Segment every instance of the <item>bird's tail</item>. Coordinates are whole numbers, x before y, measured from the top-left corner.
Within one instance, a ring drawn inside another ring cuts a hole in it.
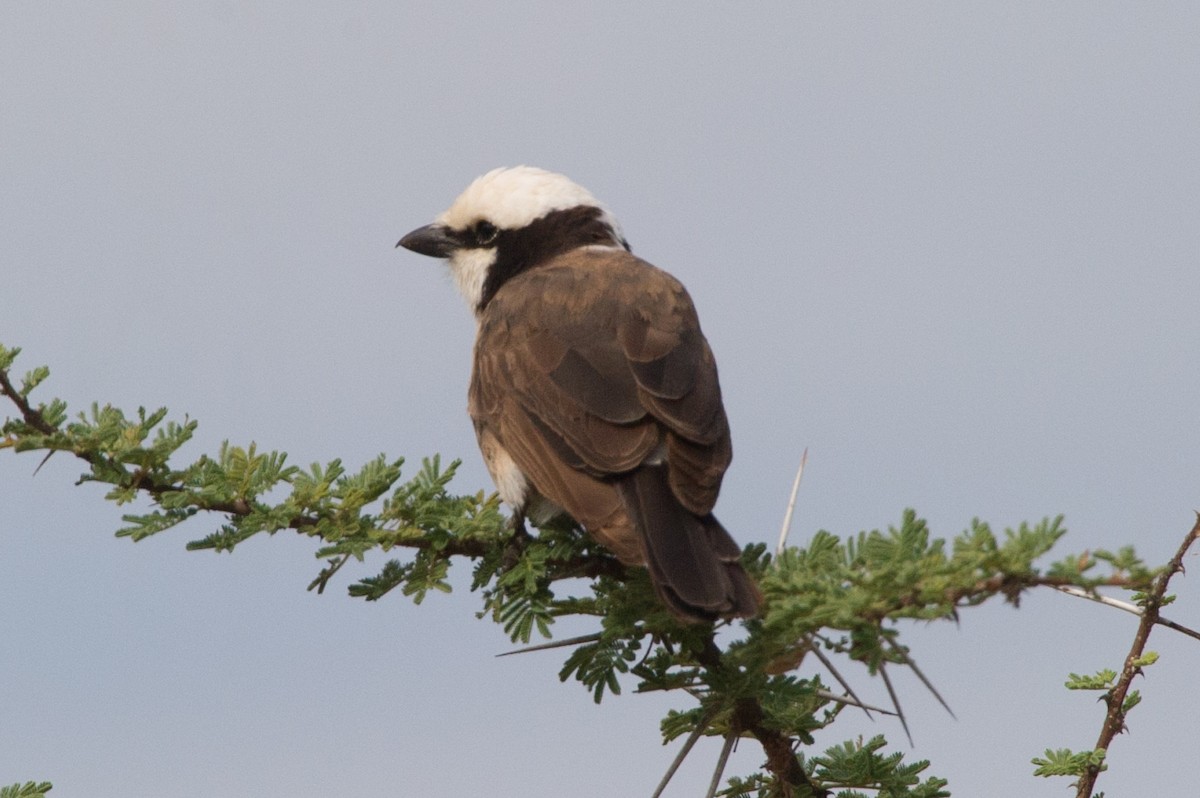
[[[697,516],[683,507],[670,488],[665,467],[651,466],[639,468],[618,483],[622,497],[643,544],[646,564],[656,590],[662,600],[675,615],[687,622],[710,622],[719,618],[752,617],[758,612],[760,593],[740,563],[740,548],[714,515]]]

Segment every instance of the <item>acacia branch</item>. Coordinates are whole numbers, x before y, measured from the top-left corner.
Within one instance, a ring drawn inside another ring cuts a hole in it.
[[[95,451],[71,448],[71,453],[95,468],[102,469],[118,468],[126,473],[127,480],[117,486],[142,491],[158,499],[165,494],[175,492],[188,492],[185,486],[160,480],[140,468],[132,472],[125,471],[124,466]],[[37,432],[47,436],[62,435],[62,430],[47,421],[41,410],[32,406],[21,392],[12,384],[6,369],[0,369],[0,394],[9,398],[16,406],[24,422]],[[238,498],[227,502],[211,502],[193,501],[193,505],[198,509],[235,515],[249,515],[254,509],[245,499]],[[298,528],[315,525],[317,519],[309,517],[292,518],[291,527]],[[50,454],[60,450],[51,448]]]
[[[1144,590],[1149,588],[1146,579],[1119,573],[1098,579],[1078,579],[1067,576],[1031,573],[1026,574],[998,573],[965,586],[946,589],[936,600],[916,589],[859,614],[858,618],[867,622],[879,623],[897,617],[897,614],[913,608],[927,608],[937,603],[948,608],[948,613],[958,606],[972,606],[997,595],[1002,595],[1010,602],[1015,604],[1023,591],[1039,587],[1059,588],[1084,584],[1090,587],[1109,587],[1131,590]]]
[[[146,493],[157,501],[168,493],[189,493],[188,486],[162,479],[142,469],[127,471],[122,464],[115,462],[95,450],[71,449],[71,453],[95,468],[109,470],[115,468],[123,471],[127,478],[116,486]],[[44,436],[61,435],[62,430],[47,421],[43,413],[31,405],[26,398],[12,383],[6,369],[0,369],[0,394],[9,398],[17,408],[24,423]],[[250,516],[255,510],[251,502],[240,497],[227,501],[206,501],[194,496],[190,500],[190,505],[199,510],[222,513],[234,517]],[[448,554],[474,558],[482,556],[491,549],[486,542],[474,540],[454,540],[438,546]],[[317,525],[320,519],[312,515],[297,515],[288,520],[288,527],[299,532]],[[424,538],[398,540],[395,545],[420,550],[431,548],[433,544]]]
[[[1093,749],[1106,751],[1116,735],[1125,730],[1125,703],[1133,678],[1142,673],[1141,662],[1150,633],[1159,619],[1159,615],[1170,579],[1184,570],[1183,559],[1191,545],[1200,535],[1200,512],[1196,522],[1164,570],[1154,577],[1151,587],[1144,598],[1142,615],[1133,643],[1126,658],[1119,678],[1114,686],[1104,697],[1108,708],[1100,734]],[[1088,765],[1078,783],[1077,798],[1088,798],[1103,767],[1102,763]]]
[[[173,437],[170,452],[135,447],[110,447],[103,435],[92,434],[86,423],[77,427],[52,423],[58,406],[31,406],[27,396],[41,373],[15,388],[6,369],[0,367],[0,393],[14,403],[24,423],[5,421],[7,437],[0,441],[0,448],[68,451],[92,466],[91,480],[112,484],[119,501],[144,493],[166,511],[164,527],[198,510],[223,513],[234,521],[235,533],[204,547],[237,544],[237,529],[249,536],[257,531],[290,528],[310,536],[340,522],[340,513],[349,509],[334,502],[311,502],[292,478],[295,469],[281,470],[283,459],[274,453],[272,470],[258,482],[206,480],[205,462],[180,471],[167,467],[167,458],[191,432]],[[972,606],[999,594],[1015,604],[1023,591],[1035,587],[1116,587],[1145,591],[1140,627],[1118,683],[1107,693],[1108,711],[1097,748],[1104,750],[1124,727],[1125,705],[1133,677],[1139,673],[1148,633],[1156,623],[1170,624],[1159,615],[1169,579],[1182,569],[1182,558],[1200,530],[1200,518],[1168,567],[1154,576],[1138,565],[1132,574],[1121,571],[1099,579],[1086,579],[1081,572],[1040,574],[1029,565],[1008,569],[1002,561],[981,574],[975,567],[955,573],[954,587],[932,590],[923,575],[898,595],[894,592],[855,614],[854,627],[910,615],[954,617],[958,606]],[[744,671],[714,643],[710,628],[698,651],[686,644],[694,663],[707,672],[712,690],[706,694],[710,711],[727,713],[726,741],[745,735],[755,738],[764,751],[774,796],[827,798],[832,793],[810,775],[795,750],[799,737],[775,726],[764,697],[746,687]],[[432,561],[439,567],[452,557],[493,558],[491,575],[516,566],[538,539],[518,534],[505,535],[488,522],[458,535],[441,527],[429,533],[407,526],[419,523],[403,511],[393,509],[376,516],[358,515],[359,527],[339,526],[357,536],[368,525],[387,540],[384,546],[417,550],[416,565],[429,569]],[[617,559],[601,550],[575,548],[538,564],[538,590],[559,580],[606,575],[624,581],[629,572]],[[336,554],[309,587],[320,590],[358,550],[336,546],[325,551]],[[293,485],[293,498],[273,509],[256,498],[282,482]],[[149,420],[143,411],[141,426],[104,427],[143,436],[163,418],[164,410]],[[369,485],[376,499],[399,478],[398,465]],[[1103,765],[1096,764],[1079,780],[1080,795],[1086,798]],[[806,635],[800,649],[772,654],[771,661],[797,661],[811,641]],[[703,734],[711,716],[692,730],[692,741]],[[917,668],[902,650],[899,662]],[[352,543],[382,545],[374,537]],[[380,594],[395,587],[383,580]],[[343,538],[322,534],[330,542]],[[881,672],[891,693],[886,671]],[[582,642],[580,638],[555,645]],[[408,494],[397,489],[398,499]]]
[[[786,735],[764,723],[765,714],[758,696],[743,696],[735,699],[731,721],[731,732],[735,737],[744,734],[750,734],[758,741],[767,757],[765,767],[776,777],[782,798],[807,795],[817,798],[828,798],[832,793],[813,782],[803,768],[795,752],[794,742]],[[722,674],[728,670],[721,649],[716,645],[711,632],[706,636],[702,650],[696,656],[696,661],[711,672]]]
[[[258,510],[252,499],[238,497],[228,500],[208,500],[195,495],[187,486],[140,468],[132,469],[93,449],[72,448],[67,450],[96,470],[107,473],[120,472],[123,476],[112,483],[118,488],[131,489],[144,493],[160,504],[163,497],[169,494],[189,494],[188,505],[197,510],[221,513],[233,518],[250,516]],[[616,559],[601,553],[579,555],[550,562],[549,582],[573,578],[593,578],[603,575],[624,579],[625,569]],[[393,541],[393,546],[419,551],[434,549],[442,556],[477,559],[492,553],[495,544],[491,541],[471,538],[455,538],[435,541],[426,537],[407,537]],[[25,395],[12,382],[7,369],[0,369],[0,394],[12,401],[26,425],[41,435],[60,436],[64,434],[62,429],[49,422],[42,411],[30,403]],[[301,533],[318,525],[322,517],[310,514],[298,514],[287,520],[287,527]],[[340,560],[332,562],[308,587],[322,592],[328,581],[346,561],[345,556]],[[513,535],[507,544],[509,556],[518,557],[532,540],[526,536]]]

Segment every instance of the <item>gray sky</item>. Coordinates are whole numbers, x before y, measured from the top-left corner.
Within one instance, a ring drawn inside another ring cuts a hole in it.
[[[169,408],[202,422],[189,456],[214,451],[222,439],[288,451],[294,462],[440,453],[465,458],[459,489],[488,486],[464,409],[473,323],[438,264],[392,247],[402,233],[433,219],[473,177],[495,166],[528,163],[568,173],[614,209],[635,251],[688,284],[719,362],[737,452],[717,512],[740,541],[774,540],[801,449],[811,449],[793,539],[888,526],[912,505],[948,538],[979,516],[1000,527],[1065,512],[1069,529],[1061,554],[1131,543],[1152,563],[1168,559],[1200,507],[1200,313],[1200,9],[1192,3],[815,4],[801,3],[340,3],[9,3],[0,32],[0,342],[25,347],[24,369],[46,362],[55,373],[40,397]],[[58,456],[33,478],[37,457],[2,454],[0,479],[0,782],[48,778],[64,796],[648,795],[676,750],[659,745],[657,721],[673,701],[627,693],[596,708],[580,686],[557,682],[560,654],[493,659],[509,645],[501,630],[473,617],[479,599],[462,588],[416,608],[400,596],[369,606],[336,589],[319,598],[302,590],[318,569],[312,541],[291,534],[250,542],[232,557],[183,551],[219,520],[203,519],[136,546],[112,537],[121,514],[96,486],[71,487],[80,465]],[[959,716],[952,721],[912,678],[899,680],[917,747],[958,795],[1066,795],[1066,781],[1033,779],[1029,760],[1048,747],[1090,748],[1103,715],[1093,696],[1062,689],[1067,673],[1119,667],[1136,627],[1133,617],[1058,594],[1030,594],[1018,610],[996,604],[963,613],[961,625],[906,626],[907,642]],[[1180,764],[1197,736],[1196,642],[1159,631],[1150,642],[1164,657],[1138,685],[1146,698],[1115,745],[1101,787],[1113,795],[1182,795]],[[668,794],[700,795],[717,750],[700,746]],[[896,723],[853,720],[818,741],[822,747],[861,733],[905,745]],[[1169,617],[1196,626],[1200,588],[1181,577]],[[762,752],[745,743],[728,772],[757,768]],[[881,685],[851,669],[870,700],[885,701]]]

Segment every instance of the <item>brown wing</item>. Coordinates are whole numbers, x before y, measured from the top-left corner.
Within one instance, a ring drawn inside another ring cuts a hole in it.
[[[675,278],[622,251],[577,250],[507,282],[481,314],[469,404],[474,420],[495,435],[539,491],[589,527],[587,518],[605,514],[577,504],[587,498],[582,476],[603,481],[666,455],[672,492],[690,512],[703,516],[711,511],[731,455],[728,425],[722,405],[715,364],[687,292]]]
[[[659,597],[679,617],[690,622],[756,614],[759,593],[740,564],[740,549],[711,513],[732,451],[713,356],[700,330],[694,307],[682,286],[673,277],[621,251],[577,250],[506,282],[481,314],[469,404],[482,446],[500,445],[539,494],[564,509],[627,564],[646,564]]]

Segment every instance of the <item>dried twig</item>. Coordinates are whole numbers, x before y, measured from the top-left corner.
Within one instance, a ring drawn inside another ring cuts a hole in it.
[[[789,499],[781,529],[776,551],[777,557],[781,554],[785,547],[790,530],[799,489],[807,460],[808,448],[806,447],[803,452],[790,494]]]
[[[1142,609],[1134,604],[1100,594],[1094,591],[1090,591],[1071,586],[1056,586],[1056,589],[1066,594],[1087,599],[1122,610],[1140,617],[1144,614]],[[1196,639],[1200,640],[1200,632],[1184,626],[1159,615],[1156,623]]]

